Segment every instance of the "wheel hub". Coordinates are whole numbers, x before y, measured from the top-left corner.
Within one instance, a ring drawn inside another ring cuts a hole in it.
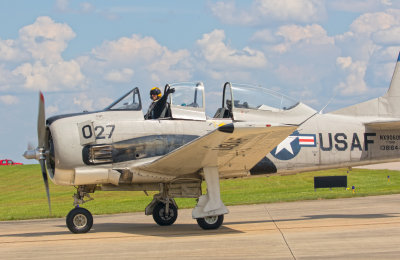
[[[210,217],[205,217],[204,220],[207,224],[215,224],[218,220],[218,216],[208,216]]]
[[[163,210],[160,210],[160,217],[164,220],[168,220],[174,217],[174,215],[173,210],[169,210],[169,214],[166,214],[166,210],[165,209],[161,209]]]
[[[81,214],[77,214],[73,219],[73,221],[74,225],[78,228],[82,228],[86,226],[87,224],[87,219],[85,215]]]

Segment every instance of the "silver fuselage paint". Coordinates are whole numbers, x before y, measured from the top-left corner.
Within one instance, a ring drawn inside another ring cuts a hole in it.
[[[400,131],[396,130],[371,128],[365,126],[365,122],[371,121],[371,118],[366,118],[360,117],[329,114],[319,114],[314,117],[299,127],[298,131],[294,133],[286,145],[269,153],[267,157],[275,166],[278,172],[284,172],[310,170],[342,167],[362,165],[371,163],[398,160],[400,155]]]
[[[191,138],[181,141],[179,146],[198,137],[202,136],[215,129],[222,124],[231,123],[232,120],[221,119],[213,120],[175,120],[167,119],[145,120],[141,111],[101,111],[101,112],[85,114],[58,119],[51,123],[49,127],[53,140],[55,155],[55,170],[49,174],[51,179],[55,184],[64,185],[74,185],[75,175],[75,169],[87,167],[94,168],[109,169],[113,168],[113,163],[90,165],[84,162],[83,148],[86,146],[109,145],[113,144],[114,148],[119,143],[128,140],[133,140],[145,137],[150,137],[153,148],[158,156],[164,155],[169,152],[167,145],[175,145],[160,139],[164,138],[169,141],[168,137],[178,136],[178,139],[187,136]],[[146,156],[144,159],[139,153],[136,158],[132,158],[135,164],[140,164],[155,159],[155,156]],[[83,143],[82,139],[90,139],[94,136],[95,137],[91,143]]]

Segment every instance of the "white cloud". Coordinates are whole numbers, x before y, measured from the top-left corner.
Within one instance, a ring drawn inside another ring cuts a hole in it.
[[[300,41],[304,41],[309,44],[334,44],[334,39],[328,36],[326,31],[318,24],[311,25],[303,26],[293,25],[281,26],[278,31],[277,35],[281,36],[288,42],[292,43],[296,43]]]
[[[352,65],[352,58],[350,57],[338,57],[337,60],[337,65],[338,65],[343,69],[345,69],[351,66],[349,65]]]
[[[68,41],[74,38],[76,35],[70,27],[66,24],[55,23],[50,17],[45,16],[43,17],[38,17],[33,24],[23,27],[19,32],[19,38],[20,44],[24,51],[29,52],[34,60],[42,60],[48,64],[62,60],[61,53],[66,49]]]
[[[94,101],[85,94],[83,93],[80,94],[80,95],[73,98],[73,102],[74,104],[79,106],[80,107],[85,111],[93,111],[94,109],[93,105]]]
[[[0,74],[7,78],[8,85],[12,83],[13,87],[24,88],[34,90],[55,91],[67,88],[67,89],[85,87],[85,76],[81,73],[79,64],[75,60],[65,61],[60,54],[67,48],[69,41],[75,37],[75,33],[68,25],[54,22],[50,17],[45,16],[43,17],[38,17],[34,23],[23,27],[19,31],[19,38],[16,39],[0,40],[0,60],[8,61],[1,66]],[[0,79],[0,88],[3,89],[7,87]]]
[[[263,24],[269,21],[278,21],[285,22],[289,21],[306,23],[311,22],[318,21],[324,18],[326,13],[324,3],[322,0],[254,0],[250,8],[244,10],[241,8],[236,6],[235,2],[225,2],[221,1],[210,5],[210,8],[213,14],[224,23],[231,24],[252,25]]]
[[[6,105],[10,105],[17,104],[19,103],[19,99],[15,96],[9,95],[2,95],[4,96],[0,96],[0,102]]]
[[[392,7],[397,4],[389,0],[336,0],[334,1],[327,1],[327,5],[331,8],[335,10],[351,12],[359,13],[375,11],[384,9],[388,7]]]
[[[262,29],[264,30],[257,31],[254,33],[250,39],[251,41],[256,42],[270,43],[274,43],[278,40],[276,36],[268,29]]]
[[[104,77],[105,80],[118,83],[126,83],[131,81],[133,74],[134,76],[134,72],[132,69],[126,68],[121,69],[123,70],[116,70],[114,69],[107,73]]]
[[[106,75],[106,79],[121,82],[128,82],[133,76],[133,67],[135,74],[134,78],[147,81],[151,80],[158,84],[168,81],[183,81],[188,80],[191,76],[193,66],[189,59],[191,59],[189,51],[185,50],[171,51],[167,47],[160,45],[153,37],[142,37],[138,35],[133,35],[130,37],[123,37],[113,41],[106,41],[100,46],[93,49],[90,56],[83,56],[78,59],[80,64],[89,74],[96,75]],[[127,71],[126,68],[132,69],[132,71]]]
[[[367,34],[375,32],[380,30],[384,30],[389,28],[395,24],[397,23],[395,17],[387,13],[381,12],[377,12],[379,13],[367,13],[362,15],[355,20],[350,26],[351,31],[352,31],[357,34],[360,33],[360,34],[365,33]]]
[[[0,38],[0,60],[6,61],[17,62],[23,60],[27,58],[25,54],[18,49],[14,40],[1,40]]]
[[[82,12],[86,13],[90,13],[96,10],[96,7],[92,4],[88,2],[82,2],[84,3],[80,3],[80,7]]]
[[[61,12],[65,12],[69,11],[69,0],[56,0],[55,5],[56,10]]]
[[[47,116],[54,115],[59,112],[59,110],[58,106],[54,105],[49,105],[51,106],[47,106],[46,109],[46,114]]]
[[[337,57],[337,65],[341,67],[344,70],[348,72],[348,74],[345,80],[339,83],[336,87],[342,95],[351,95],[364,93],[368,90],[367,85],[364,79],[367,67],[367,62],[357,61],[353,62],[352,57]]]
[[[200,51],[200,56],[208,63],[210,67],[215,68],[223,69],[234,68],[260,68],[266,65],[267,61],[263,53],[259,51],[246,47],[241,50],[237,50],[232,48],[224,43],[225,38],[225,34],[223,30],[215,30],[208,34],[203,34],[203,38],[197,41],[197,45]]]
[[[283,53],[288,51],[294,45],[299,44],[310,45],[308,46],[317,45],[334,45],[335,43],[334,38],[328,36],[326,31],[319,25],[315,24],[311,24],[313,25],[301,26],[295,25],[291,25],[281,26],[276,33],[276,35],[281,37],[284,39],[283,43],[278,44],[272,47],[272,51],[273,50],[279,53]]]
[[[400,32],[400,26],[396,26],[398,27],[392,27],[388,29],[384,30],[380,30],[375,33],[374,33],[372,38],[375,43],[385,45],[395,45],[400,44],[400,36],[399,38]]]
[[[53,91],[61,90],[67,88],[83,87],[84,82],[85,78],[80,71],[80,67],[77,62],[72,60],[68,62],[64,61],[61,61],[57,63],[46,65],[43,64],[39,61],[33,64],[29,63],[25,63],[15,69],[12,73],[16,76],[22,76],[24,80],[23,82],[23,86],[28,89],[34,90]]]

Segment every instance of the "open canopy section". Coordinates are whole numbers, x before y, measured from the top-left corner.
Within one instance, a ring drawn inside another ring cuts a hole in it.
[[[276,123],[281,123],[296,124],[303,121],[316,112],[315,110],[289,97],[272,90],[253,85],[241,84],[237,84],[228,82],[224,84],[223,91],[222,107],[217,112],[214,117],[217,118],[231,118],[235,121],[264,121]]]
[[[103,110],[128,110],[141,111],[142,107],[139,89],[136,87],[115,101],[110,105]]]
[[[204,86],[202,82],[186,82],[182,83],[178,83],[170,84],[170,88],[176,89],[169,97],[169,101],[171,109],[172,118],[177,119],[203,120],[206,120],[205,107],[204,90]]]
[[[229,93],[227,93],[226,100],[227,103],[232,103],[231,99],[234,100],[233,104],[233,108],[243,108],[257,110],[276,111],[287,110],[292,108],[296,106],[299,102],[294,100],[275,91],[258,86],[242,84],[229,83],[231,90],[231,97],[229,97]]]

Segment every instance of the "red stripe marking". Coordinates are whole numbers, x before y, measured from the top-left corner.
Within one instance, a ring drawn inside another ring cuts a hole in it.
[[[300,142],[314,142],[314,139],[299,139]]]

